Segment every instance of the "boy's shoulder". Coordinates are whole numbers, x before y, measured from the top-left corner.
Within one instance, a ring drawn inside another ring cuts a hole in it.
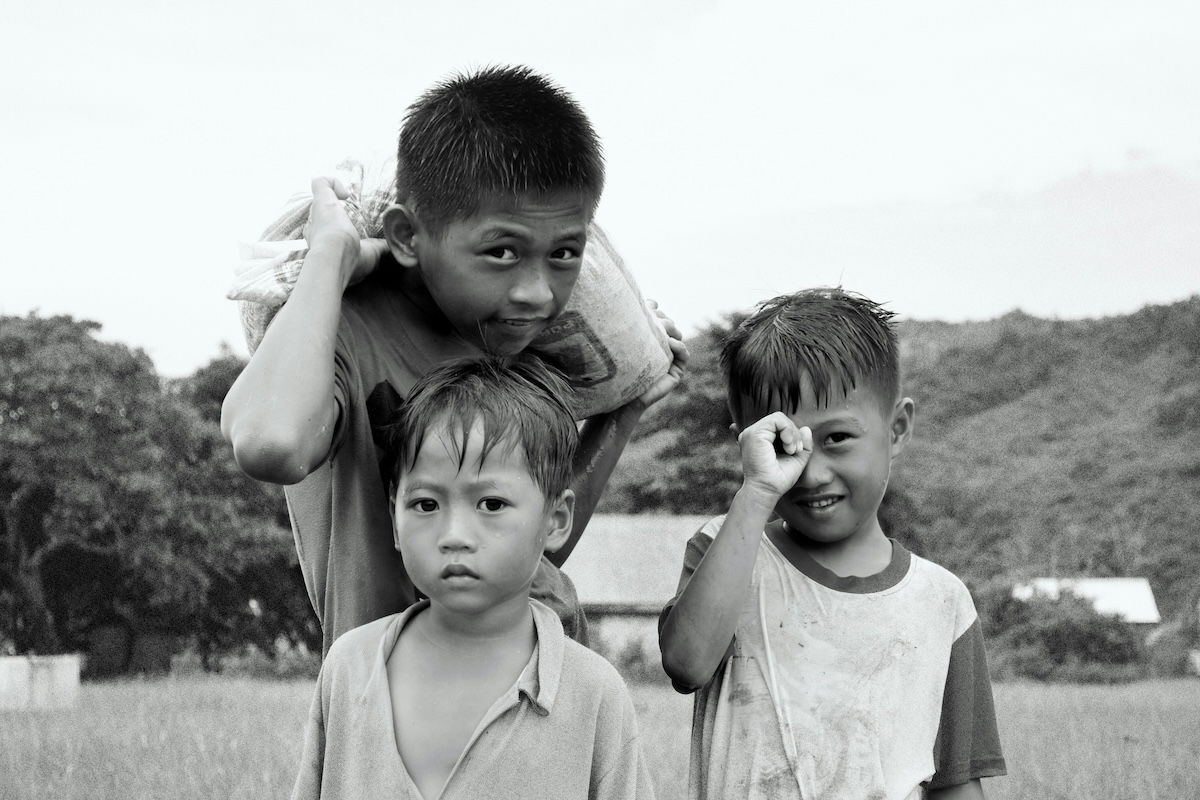
[[[563,677],[577,683],[579,688],[591,688],[598,694],[610,693],[615,689],[623,692],[627,691],[624,681],[614,666],[604,657],[585,646],[571,639],[565,639],[563,657]]]
[[[632,702],[625,682],[613,665],[602,656],[583,645],[567,637],[556,614],[538,601],[531,600],[538,624],[539,646],[539,671],[544,679],[555,680],[554,705],[565,704],[571,714],[587,715],[597,713],[603,714],[606,710],[632,708]]]
[[[948,569],[926,558],[910,553],[910,579],[915,582],[921,594],[940,606],[945,612],[954,614],[955,623],[955,636],[960,635],[975,622],[978,616],[970,590],[960,578]]]
[[[947,568],[931,560],[909,551],[910,571],[928,581],[957,594],[964,595],[969,599],[970,593],[968,588],[961,578]],[[898,542],[894,542],[894,547],[902,547]]]
[[[324,659],[322,666],[322,673],[329,674],[335,671],[352,670],[357,667],[370,670],[374,658],[378,653],[383,640],[394,633],[397,628],[403,625],[403,620],[411,610],[385,616],[353,628],[338,636],[331,646]]]

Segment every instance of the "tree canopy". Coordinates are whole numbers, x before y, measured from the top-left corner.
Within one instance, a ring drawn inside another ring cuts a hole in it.
[[[196,638],[202,649],[232,646],[235,639],[309,636],[315,627],[295,612],[298,578],[289,532],[281,526],[280,495],[240,475],[218,428],[220,398],[240,368],[240,361],[227,353],[185,380],[164,384],[144,352],[98,339],[99,325],[62,316],[43,318],[32,315],[0,318],[0,637],[16,652],[49,652],[83,648],[89,630],[105,623]],[[273,614],[290,618],[282,628],[262,619]]]

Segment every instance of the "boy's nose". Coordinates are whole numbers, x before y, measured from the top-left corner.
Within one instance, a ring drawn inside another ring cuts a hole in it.
[[[438,539],[438,548],[440,552],[470,551],[475,548],[475,539],[468,526],[448,519],[440,531]]]
[[[515,304],[540,308],[548,305],[552,302],[554,297],[547,271],[548,265],[534,263],[526,266],[518,271],[510,291],[510,298]]]
[[[819,448],[815,448],[808,461],[796,485],[809,490],[816,489],[826,485],[832,481],[832,474],[828,462],[820,453]]]

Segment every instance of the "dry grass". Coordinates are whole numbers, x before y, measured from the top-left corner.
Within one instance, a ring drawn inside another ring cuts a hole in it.
[[[27,800],[126,800],[130,798],[264,798],[288,795],[311,691],[310,682],[274,682],[200,677],[85,685],[79,709],[67,712],[0,712],[0,798]],[[997,705],[1011,776],[984,782],[991,800],[1083,800],[1119,797],[1131,800],[1181,800],[1200,796],[1200,681],[1144,682],[1118,688],[1009,684],[997,686]],[[633,687],[649,762],[662,800],[684,797],[691,700],[657,684]]]

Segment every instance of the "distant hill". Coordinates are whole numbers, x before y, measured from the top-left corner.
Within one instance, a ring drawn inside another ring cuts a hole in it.
[[[918,404],[916,436],[895,470],[886,517],[914,547],[974,582],[1045,575],[1145,576],[1150,578],[1165,615],[1174,614],[1200,594],[1200,296],[1174,304],[1148,307],[1130,315],[1086,320],[1047,320],[1016,312],[985,322],[902,321],[899,326],[906,391]],[[717,433],[691,447],[696,431],[685,431],[696,417],[721,415],[712,349],[720,333],[717,326],[688,342],[696,355],[688,389],[647,420],[647,435],[631,445],[611,484],[605,507],[613,511],[647,510],[647,497],[661,509],[699,513],[721,510],[738,479],[729,473],[734,457],[732,436]],[[672,491],[687,499],[671,509]],[[659,494],[646,493],[657,482]]]
[[[900,326],[907,391],[919,407],[916,436],[897,471],[894,486],[913,500],[925,541],[949,567],[982,576],[997,573],[1148,576],[1165,609],[1175,610],[1200,589],[1200,296],[1173,305],[1148,307],[1127,316],[1082,321],[1044,320],[1016,312],[986,323],[903,322]]]

